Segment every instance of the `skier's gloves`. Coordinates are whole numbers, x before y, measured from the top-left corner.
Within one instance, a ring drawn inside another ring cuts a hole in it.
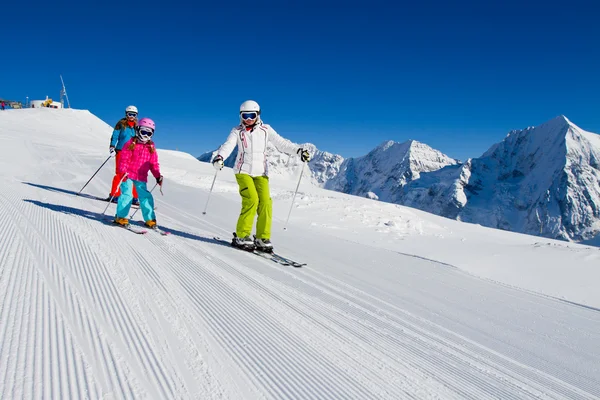
[[[299,148],[297,152],[298,155],[299,153],[302,162],[309,162],[311,158],[309,153],[308,151],[303,149],[304,148]]]
[[[213,163],[213,165],[215,169],[220,170],[222,169],[224,165],[223,158],[222,156],[218,155],[214,158]]]
[[[156,177],[156,181],[159,186],[162,186],[163,181],[163,177],[161,174],[157,179]]]
[[[109,152],[110,157],[114,157],[116,154],[116,152],[115,147],[111,146],[110,145]]]

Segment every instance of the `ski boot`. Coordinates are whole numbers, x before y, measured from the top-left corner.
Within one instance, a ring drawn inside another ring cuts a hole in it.
[[[149,220],[145,222],[145,226],[151,229],[155,229],[158,228],[157,225],[156,220]]]
[[[255,248],[256,250],[267,253],[273,253],[274,249],[270,239],[266,239],[256,238],[256,236],[254,242]]]
[[[124,226],[125,227],[129,225],[129,222],[127,218],[121,218],[115,217],[114,223],[118,225]]]
[[[132,205],[135,206],[139,206],[140,204],[139,199],[135,198],[132,201]]]
[[[247,237],[241,238],[237,237],[236,233],[233,234],[232,246],[240,249],[248,251],[252,251],[256,248],[254,242],[250,236],[245,236]]]

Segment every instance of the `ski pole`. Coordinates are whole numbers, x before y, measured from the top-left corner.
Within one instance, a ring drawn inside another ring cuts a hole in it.
[[[81,189],[77,194],[78,197],[84,189],[91,181],[95,176],[103,167],[109,160],[112,156],[109,156],[96,171],[92,176]]]
[[[205,215],[209,203],[210,197],[212,193],[213,189],[219,170],[218,169],[215,173],[211,187],[209,193],[205,207],[205,208],[202,214]]]
[[[130,219],[134,219],[133,218],[137,212],[141,208],[141,204],[140,203],[140,207],[136,209],[132,215],[131,214]],[[152,189],[151,188],[150,193],[152,193],[158,184],[157,182]],[[161,195],[162,193],[162,185],[161,187]]]
[[[103,216],[105,214],[113,200],[115,196],[113,194],[109,200],[108,204],[104,210],[103,212]],[[127,177],[127,173],[124,174],[124,175],[119,182],[118,188],[119,186],[119,189],[121,185]]]
[[[301,180],[303,174],[304,168],[306,164],[304,161],[302,167],[300,176],[294,194],[291,205],[286,222],[284,226],[284,230],[287,230],[287,226],[293,207],[295,200],[296,195],[298,191]]]

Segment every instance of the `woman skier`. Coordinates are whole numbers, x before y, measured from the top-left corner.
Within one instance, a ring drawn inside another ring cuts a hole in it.
[[[233,240],[232,245],[246,250],[273,251],[273,246],[271,242],[272,202],[269,189],[267,159],[267,143],[273,144],[278,151],[291,155],[299,154],[303,162],[307,162],[311,159],[309,152],[279,135],[271,126],[263,123],[260,116],[261,112],[259,105],[255,101],[249,100],[242,103],[240,110],[240,124],[232,129],[224,144],[217,151],[217,155],[213,160],[214,167],[218,170],[223,169],[224,161],[237,145],[238,151],[234,169],[235,176],[239,186],[239,192],[242,198],[242,205]],[[255,241],[251,237],[255,215],[259,215],[257,219]]]
[[[125,143],[135,136],[135,128],[137,121],[138,111],[137,107],[130,105],[125,109],[125,117],[119,120],[116,125],[112,134],[110,143],[109,152],[111,156],[115,156],[115,175],[113,178],[111,190],[107,200],[117,202],[120,194],[119,182],[121,182],[122,177],[119,173],[120,153]],[[133,192],[134,204],[138,205],[138,197],[135,187]]]
[[[151,139],[155,131],[155,124],[150,118],[142,118],[135,128],[135,137],[131,139],[123,146],[118,167],[118,173],[125,177],[120,186],[121,194],[118,201],[115,223],[124,226],[129,225],[128,215],[132,204],[133,196],[132,192],[135,187],[139,196],[140,206],[146,227],[157,229],[153,195],[147,190],[147,180],[149,171],[153,174],[158,185],[162,186],[163,178],[161,174],[155,145]]]

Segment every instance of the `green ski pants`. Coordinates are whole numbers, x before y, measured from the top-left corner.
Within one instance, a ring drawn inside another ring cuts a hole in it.
[[[254,222],[254,217],[258,214],[256,230],[256,237],[262,239],[270,239],[272,218],[272,201],[269,188],[268,177],[264,176],[253,177],[246,174],[236,174],[235,176],[239,186],[239,192],[242,198],[242,209],[237,223],[236,232],[237,236],[243,238],[251,235]]]

